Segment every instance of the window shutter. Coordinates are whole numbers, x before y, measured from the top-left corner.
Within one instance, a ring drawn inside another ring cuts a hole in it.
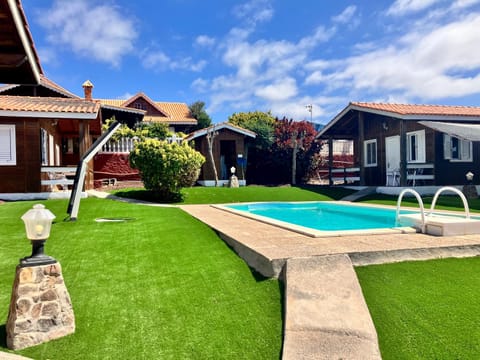
[[[471,147],[472,143],[470,141],[462,140],[460,142],[461,160],[471,160]]]
[[[451,158],[451,138],[448,134],[444,134],[443,137],[443,145],[444,159],[446,160],[450,160]]]
[[[424,130],[417,132],[417,147],[418,151],[417,155],[418,155],[417,161],[423,163],[426,161],[426,147],[425,136],[425,132]]]
[[[0,165],[16,165],[16,156],[15,135],[15,125],[0,125]]]

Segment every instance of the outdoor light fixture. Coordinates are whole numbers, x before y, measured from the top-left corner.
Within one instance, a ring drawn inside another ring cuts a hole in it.
[[[472,182],[474,175],[473,173],[469,171],[469,172],[465,174],[465,176],[468,182]]]
[[[44,245],[50,234],[52,222],[55,218],[55,215],[47,209],[41,204],[36,204],[21,217],[25,224],[27,238],[32,242],[32,253],[30,257],[26,257],[20,260],[20,266],[22,267],[43,265],[52,264],[58,262],[53,258],[45,254],[44,253]]]

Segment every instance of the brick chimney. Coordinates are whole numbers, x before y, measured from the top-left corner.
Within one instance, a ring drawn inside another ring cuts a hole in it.
[[[84,90],[84,96],[85,100],[87,100],[91,101],[92,99],[92,90],[94,86],[93,85],[90,81],[91,80],[86,80],[82,85],[82,86]]]

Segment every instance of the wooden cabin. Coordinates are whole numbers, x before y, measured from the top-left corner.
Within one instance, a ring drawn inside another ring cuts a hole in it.
[[[352,102],[328,123],[316,137],[327,141],[330,149],[334,140],[352,140],[354,144],[354,165],[348,168],[335,168],[330,160],[330,184],[335,184],[337,179],[345,178],[360,185],[371,186],[382,186],[461,185],[466,183],[465,175],[469,172],[476,174],[476,183],[480,183],[480,111],[479,107],[427,105],[387,104]]]
[[[183,141],[194,141],[195,149],[201,153],[207,160],[202,167],[198,183],[204,186],[215,186],[215,176],[211,165],[208,160],[208,144],[207,135],[214,134],[212,150],[218,178],[220,184],[226,184],[231,176],[230,168],[235,167],[237,176],[241,185],[245,185],[245,175],[248,152],[248,141],[255,138],[256,134],[249,130],[234,125],[229,123],[221,123],[190,133]]]

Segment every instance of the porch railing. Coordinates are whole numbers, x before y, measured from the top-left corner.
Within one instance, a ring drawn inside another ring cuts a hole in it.
[[[133,150],[135,144],[139,139],[137,136],[132,138],[121,138],[118,140],[111,140],[104,145],[100,153],[128,153]],[[171,143],[175,142],[180,144],[183,140],[183,138],[174,135],[165,139],[167,142]]]
[[[331,180],[330,177],[330,173],[328,169],[324,169],[318,170],[318,175],[320,182],[324,183],[325,182],[330,182],[335,185],[338,184],[349,184],[360,181],[360,174],[359,176],[360,168],[358,167],[339,167],[335,168],[332,168],[331,173]]]
[[[417,185],[422,184],[427,181],[435,181],[434,168],[434,163],[424,163],[418,164],[412,163],[407,165],[407,184],[413,187]]]
[[[72,167],[66,166],[67,167],[57,166],[41,166],[41,186],[49,186],[50,191],[60,188],[63,190],[67,190],[69,185],[73,185],[74,181],[73,178],[68,178],[67,176],[73,177],[76,171],[76,167]]]

